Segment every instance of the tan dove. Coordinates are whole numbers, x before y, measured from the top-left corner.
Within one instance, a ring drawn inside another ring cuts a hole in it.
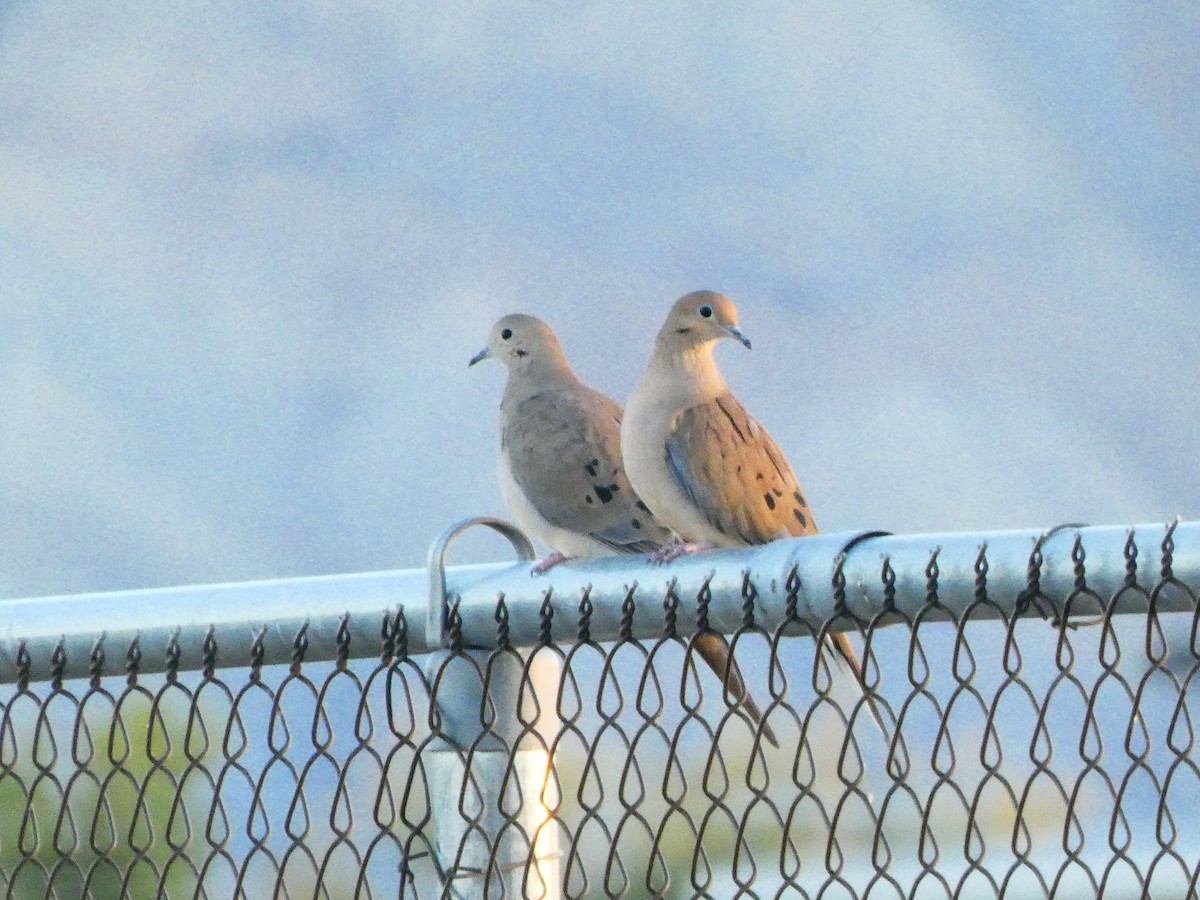
[[[507,367],[507,379],[500,407],[499,476],[504,503],[523,530],[552,549],[552,554],[532,569],[534,574],[543,573],[567,558],[655,552],[673,537],[633,492],[622,465],[620,447],[622,411],[616,402],[583,383],[570,366],[553,331],[537,317],[515,313],[502,318],[493,326],[487,347],[470,360],[469,366],[489,357],[500,361]],[[748,692],[724,637],[711,633],[697,636],[695,645],[702,658],[722,679],[731,696],[740,701],[757,725],[762,715]],[[764,725],[764,737],[777,746],[772,730]]]
[[[717,369],[712,350],[720,339],[731,338],[749,348],[750,340],[738,329],[735,305],[719,292],[699,291],[682,296],[673,306],[657,336],[653,353],[627,404],[622,433],[622,451],[630,483],[656,517],[686,542],[669,545],[654,556],[663,563],[699,549],[761,545],[776,539],[816,534],[816,524],[791,467],[774,441],[733,396]],[[846,635],[830,634],[829,639],[863,686],[861,670]],[[871,713],[882,730],[878,712],[871,701]]]

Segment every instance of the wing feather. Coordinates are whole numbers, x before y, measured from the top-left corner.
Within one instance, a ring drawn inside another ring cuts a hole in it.
[[[514,478],[530,502],[546,520],[557,527],[590,535],[617,553],[650,553],[670,539],[670,532],[659,523],[634,493],[625,474],[620,455],[621,409],[614,401],[596,391],[584,388],[541,392],[521,401],[508,417],[502,437],[504,452],[509,453]]]
[[[680,488],[706,520],[725,538],[729,546],[762,544],[781,537],[816,533],[816,524],[790,465],[768,433],[750,416],[732,394],[727,393],[711,401],[691,407],[678,415],[666,444],[666,461]]]

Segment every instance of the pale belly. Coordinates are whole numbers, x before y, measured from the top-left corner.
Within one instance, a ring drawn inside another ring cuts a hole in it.
[[[733,541],[710,524],[701,511],[680,486],[673,471],[667,463],[665,449],[674,417],[657,410],[640,408],[638,404],[632,403],[626,410],[622,426],[622,454],[627,476],[635,492],[658,519],[685,541],[708,543],[717,546],[742,546],[741,542]]]

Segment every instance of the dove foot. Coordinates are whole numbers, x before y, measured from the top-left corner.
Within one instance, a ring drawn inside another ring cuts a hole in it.
[[[559,552],[555,551],[540,562],[531,568],[531,575],[535,576],[543,574],[568,559],[569,557]]]
[[[672,541],[651,554],[650,559],[653,564],[664,565],[697,552],[714,549],[715,545],[705,542],[694,542]]]

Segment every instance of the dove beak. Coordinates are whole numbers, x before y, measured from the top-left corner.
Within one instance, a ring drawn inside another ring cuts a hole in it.
[[[474,365],[479,362],[490,357],[491,356],[491,352],[490,348],[485,348],[470,359],[468,365],[469,367]]]
[[[748,349],[752,347],[750,339],[743,334],[736,326],[730,325],[725,327],[728,334],[739,342]]]

